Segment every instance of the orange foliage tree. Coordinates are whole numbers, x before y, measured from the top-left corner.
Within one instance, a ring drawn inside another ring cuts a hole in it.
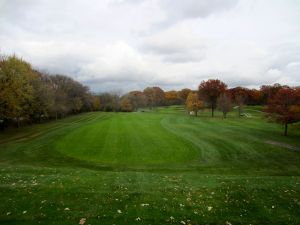
[[[181,99],[180,99],[177,91],[173,90],[165,92],[165,100],[167,105],[177,105],[181,104]]]

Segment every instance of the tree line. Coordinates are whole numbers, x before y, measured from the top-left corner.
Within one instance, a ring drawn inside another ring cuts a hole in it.
[[[229,88],[225,83],[217,79],[211,79],[206,81],[202,81],[199,85],[198,90],[193,90],[186,88],[179,90],[164,91],[159,87],[148,87],[141,91],[131,91],[125,94],[117,92],[109,92],[97,94],[91,92],[89,88],[67,76],[55,74],[49,74],[33,69],[31,64],[16,56],[0,56],[0,128],[3,129],[8,126],[14,126],[18,127],[23,124],[39,123],[50,120],[56,120],[71,115],[89,111],[130,112],[146,108],[152,109],[157,106],[180,105],[185,105],[188,112],[196,116],[198,115],[198,111],[207,107],[211,108],[212,117],[214,114],[214,110],[218,109],[223,112],[223,117],[226,118],[227,113],[231,110],[233,105],[239,109],[239,115],[243,115],[243,105],[267,105],[266,111],[268,116],[274,120],[285,124],[285,135],[287,132],[287,125],[294,122],[299,121],[300,117],[300,89],[298,88],[283,86],[279,84],[261,86],[259,90],[240,87]]]
[[[232,103],[237,107],[239,116],[243,116],[243,105],[263,105],[265,106],[263,110],[269,119],[284,125],[284,134],[286,137],[287,133],[288,125],[300,121],[300,87],[290,87],[286,85],[275,84],[273,85],[264,85],[258,90],[253,89],[251,90],[241,87],[239,87],[228,89],[225,83],[217,79],[211,79],[206,81],[202,81],[199,86],[197,91],[190,92],[187,98],[186,105],[189,112],[193,112],[197,116],[199,110],[209,107],[211,110],[211,116],[214,117],[214,112],[217,107],[223,114],[223,118],[226,118],[227,113],[232,109]]]
[[[2,56],[0,60],[0,125],[2,130],[9,125],[13,125],[18,127],[22,124],[27,123],[39,123],[48,120],[61,118],[71,114],[75,114],[88,111],[96,110],[98,106],[97,104],[97,100],[89,91],[88,87],[85,86],[69,77],[62,75],[51,75],[43,73],[33,69],[29,63],[15,56]]]

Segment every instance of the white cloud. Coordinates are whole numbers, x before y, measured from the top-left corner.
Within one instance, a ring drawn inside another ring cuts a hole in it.
[[[126,90],[135,89],[142,89],[146,86],[159,85],[166,89],[189,87],[196,88],[202,79],[217,78],[224,80],[230,86],[242,85],[252,87],[278,82],[291,85],[299,85],[300,81],[300,4],[292,0],[263,1],[231,0],[226,1],[216,0],[209,1],[195,0],[180,1],[176,0],[110,0],[99,1],[93,0],[82,1],[78,0],[57,1],[37,0],[18,1],[14,0],[0,0],[0,49],[3,54],[16,54],[31,62],[34,67],[54,73],[64,73],[88,85],[95,91],[102,91],[112,89]]]
[[[236,5],[238,1],[236,0],[212,0],[208,1],[204,0],[184,0],[186,1],[178,0],[162,0],[160,2],[167,15],[167,20],[171,22],[172,23],[171,21],[175,22],[186,19],[200,18],[204,18],[215,13],[222,11],[235,6]]]
[[[162,57],[163,60],[169,62],[174,62],[174,63],[199,61],[204,58],[206,45],[206,41],[198,37],[187,27],[183,25],[175,25],[175,26],[144,38],[144,42],[141,48],[141,50],[147,53],[152,53]]]

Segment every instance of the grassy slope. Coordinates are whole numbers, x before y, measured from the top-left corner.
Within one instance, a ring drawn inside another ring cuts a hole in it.
[[[237,118],[233,112],[226,120],[208,117],[209,112],[204,112],[200,118],[187,117],[180,107],[162,108],[154,113],[117,114],[113,113],[90,113],[50,123],[25,128],[18,131],[13,130],[0,135],[0,220],[2,224],[78,224],[80,218],[87,218],[87,224],[176,224],[189,220],[193,224],[213,223],[224,224],[228,221],[233,224],[300,224],[300,199],[299,186],[300,164],[299,153],[265,143],[266,140],[274,140],[300,147],[299,130],[291,128],[289,137],[282,137],[282,128],[278,125],[266,122],[260,118],[261,114],[249,108],[250,118]]]

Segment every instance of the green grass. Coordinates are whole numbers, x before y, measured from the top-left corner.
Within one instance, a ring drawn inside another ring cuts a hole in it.
[[[265,141],[274,141],[291,145],[300,148],[300,133],[298,125],[290,126],[288,138],[282,135],[283,129],[280,125],[267,122],[264,118],[258,107],[246,107],[245,111],[252,117],[237,118],[237,112],[231,112],[227,119],[222,119],[220,111],[216,113],[216,118],[211,118],[209,110],[202,112],[198,118],[188,116],[180,106],[156,109],[152,112],[122,113],[88,113],[52,122],[19,129],[12,129],[0,135],[0,224],[78,224],[81,218],[86,218],[86,224],[178,224],[185,223],[200,224],[300,224],[300,152],[267,143]]]
[[[172,163],[176,164],[180,163],[189,162],[195,158],[197,154],[197,148],[191,143],[183,138],[178,137],[174,134],[165,129],[161,129],[161,119],[160,115],[150,114],[146,116],[142,113],[118,114],[117,116],[113,113],[108,115],[107,119],[100,119],[91,124],[79,128],[57,139],[52,148],[66,155],[77,158],[90,161],[107,164],[128,165],[140,165],[140,166],[152,164],[168,164]]]

